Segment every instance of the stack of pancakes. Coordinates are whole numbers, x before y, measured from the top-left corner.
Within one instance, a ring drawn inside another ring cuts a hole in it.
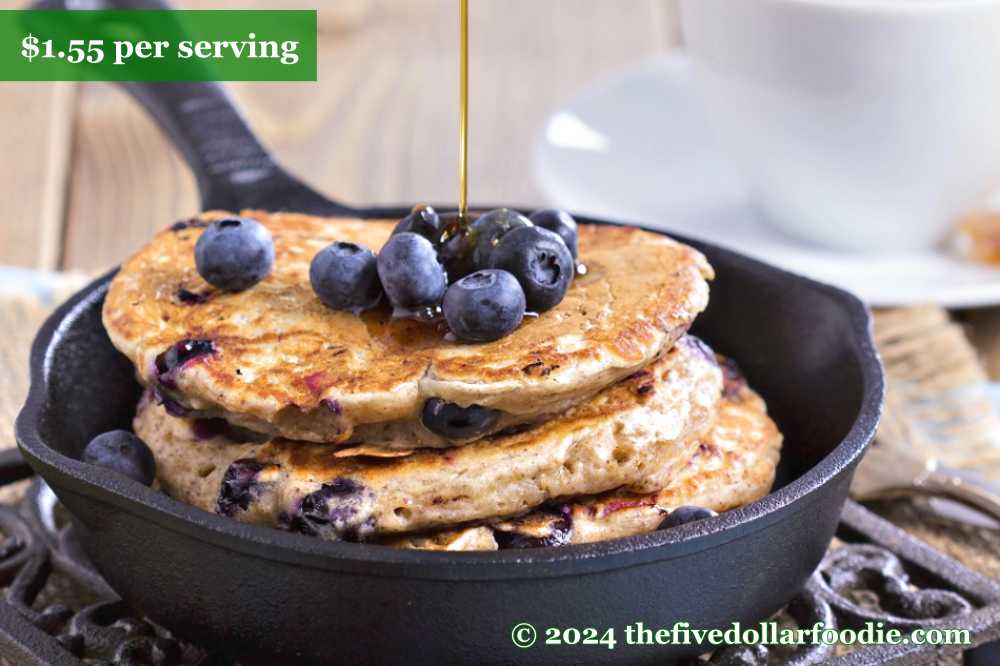
[[[233,519],[333,539],[360,540],[413,548],[486,549],[579,543],[653,531],[673,508],[691,503],[721,512],[764,496],[772,484],[782,439],[760,398],[749,389],[733,365],[685,332],[707,304],[711,268],[698,251],[659,235],[624,227],[580,225],[579,258],[584,266],[560,306],[525,321],[512,335],[490,343],[459,342],[440,324],[394,318],[386,305],[356,315],[327,308],[310,289],[309,265],[316,253],[333,241],[357,242],[378,251],[391,234],[395,221],[365,221],[243,211],[271,231],[277,255],[270,276],[246,292],[221,292],[203,281],[195,268],[193,248],[205,225],[227,214],[210,212],[167,229],[123,265],[105,298],[104,323],[114,345],[134,362],[139,380],[148,387],[136,410],[135,431],[155,453],[159,486],[174,498]],[[424,404],[434,397],[466,408],[476,404],[502,413],[493,429],[459,441],[429,432],[420,422]]]

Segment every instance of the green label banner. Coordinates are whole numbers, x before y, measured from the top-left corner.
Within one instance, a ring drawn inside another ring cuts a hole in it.
[[[317,77],[317,11],[311,10],[5,10],[0,11],[0,80],[15,81],[315,81]]]

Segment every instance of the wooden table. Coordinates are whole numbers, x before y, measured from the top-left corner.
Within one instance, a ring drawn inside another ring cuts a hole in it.
[[[458,125],[458,0],[293,0],[180,0],[184,8],[319,8],[318,82],[233,83],[229,86],[244,106],[251,125],[291,171],[330,197],[357,205],[457,201]],[[96,271],[116,265],[168,223],[199,210],[194,180],[179,157],[140,107],[110,83],[0,83],[0,263],[39,268]],[[667,49],[676,40],[670,0],[474,0],[470,14],[470,201],[532,206],[543,202],[532,181],[529,154],[534,134],[558,103],[588,83],[631,62]],[[0,9],[25,7],[25,0],[0,0]]]

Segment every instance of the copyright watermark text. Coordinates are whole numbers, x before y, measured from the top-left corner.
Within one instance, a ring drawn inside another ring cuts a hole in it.
[[[567,628],[549,627],[544,630],[544,639],[540,645],[590,645],[613,649],[624,639],[624,645],[775,645],[858,645],[971,645],[971,633],[969,629],[945,628],[917,629],[905,637],[899,629],[886,629],[883,622],[868,622],[862,630],[832,628],[821,621],[810,628],[779,628],[776,622],[764,622],[757,626],[743,628],[739,622],[733,623],[729,629],[691,629],[688,622],[676,622],[672,628],[648,628],[641,622],[624,626],[618,633],[615,628]],[[515,626],[511,633],[512,642],[521,649],[535,645],[539,637],[534,626],[525,622]]]

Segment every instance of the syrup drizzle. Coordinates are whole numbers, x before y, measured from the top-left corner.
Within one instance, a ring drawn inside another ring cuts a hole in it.
[[[459,109],[460,113],[459,162],[459,208],[457,213],[445,213],[440,215],[441,228],[439,244],[444,249],[450,240],[454,243],[460,240],[467,244],[474,244],[475,238],[470,230],[467,197],[468,171],[468,19],[468,0],[460,0],[460,74]],[[361,314],[372,336],[383,348],[399,346],[402,340],[413,343],[412,333],[408,327],[394,326],[397,322],[408,321],[424,324],[429,331],[417,344],[421,349],[442,343],[458,341],[447,327],[440,304],[415,311],[392,309],[388,317],[381,303],[374,308],[368,309]],[[578,263],[573,278],[578,281],[587,276],[588,267]],[[540,313],[528,311],[523,315],[525,319],[536,319]],[[594,275],[591,280],[600,276]]]
[[[459,178],[459,218],[458,223],[459,229],[464,230],[468,225],[467,204],[468,120],[468,0],[460,0],[460,29],[461,33],[460,44],[460,151]]]

